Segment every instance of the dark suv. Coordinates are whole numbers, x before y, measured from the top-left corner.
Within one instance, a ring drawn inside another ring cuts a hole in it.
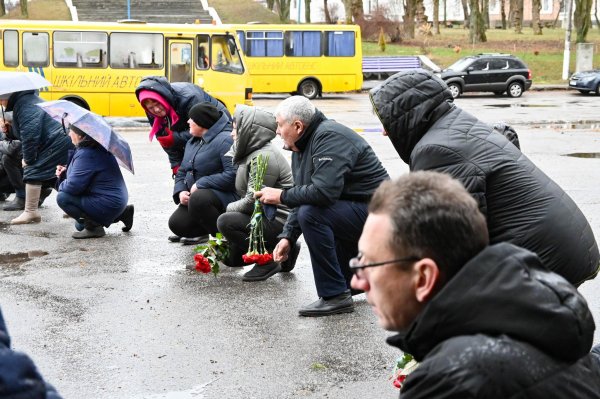
[[[493,92],[497,95],[501,95],[505,92],[511,97],[520,97],[524,91],[528,90],[532,86],[531,72],[525,64],[517,57],[507,54],[480,54],[472,56],[463,57],[449,67],[438,74],[447,84],[454,98],[458,97],[465,92]]]

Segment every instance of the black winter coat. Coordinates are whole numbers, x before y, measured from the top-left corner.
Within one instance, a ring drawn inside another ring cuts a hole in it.
[[[160,76],[148,76],[141,81],[135,92],[138,99],[141,90],[147,90],[155,92],[165,99],[173,108],[179,118],[176,124],[169,127],[173,133],[174,143],[169,147],[162,147],[168,156],[171,168],[178,167],[181,163],[187,141],[192,137],[189,131],[189,127],[188,123],[189,117],[188,113],[191,107],[199,103],[205,102],[213,104],[231,120],[231,115],[225,106],[198,86],[192,83],[181,82],[171,83],[164,77]],[[153,125],[155,117],[152,114],[146,113],[151,126]]]
[[[68,151],[74,148],[70,139],[64,131],[60,123],[54,120],[44,111],[35,105],[44,101],[33,91],[20,91],[11,95],[8,101],[7,110],[13,112],[12,133],[20,141],[23,159],[27,165],[23,171],[23,179],[24,183],[48,181],[55,178],[56,165],[65,165],[68,159]]]
[[[368,202],[382,181],[389,179],[389,175],[368,143],[351,129],[325,117],[318,109],[310,124],[295,144],[299,151],[292,154],[292,168],[294,187],[282,191],[281,202],[292,209],[280,237],[295,242],[301,233],[297,218],[298,207],[302,205],[329,206],[339,200],[345,200],[361,202]]]
[[[502,135],[483,122],[452,104],[452,97],[444,82],[422,69],[396,74],[371,91],[372,102],[386,132],[403,161],[409,164],[411,170],[432,170],[449,174],[460,181],[478,202],[479,208],[486,217],[491,243],[510,242],[537,253],[545,266],[577,285],[597,274],[600,261],[600,253],[590,225],[573,200],[551,179]]]
[[[0,397],[4,399],[62,399],[53,387],[45,382],[31,359],[23,353],[13,351],[10,347],[10,340],[1,311],[0,312]]]
[[[595,326],[587,303],[574,287],[561,277],[544,268],[535,254],[507,242],[488,247],[468,262],[427,304],[406,332],[388,338],[388,343],[412,354],[420,364],[406,379],[400,395],[401,399],[483,398],[494,399],[600,398],[600,363],[595,354],[590,354]]]

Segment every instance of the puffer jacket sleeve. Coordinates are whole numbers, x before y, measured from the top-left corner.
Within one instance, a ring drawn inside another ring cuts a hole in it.
[[[203,188],[214,189],[225,192],[230,191],[235,192],[235,184],[236,168],[233,163],[233,159],[231,155],[226,155],[229,151],[233,143],[231,137],[227,134],[222,134],[222,137],[215,139],[214,145],[218,146],[217,150],[220,157],[223,171],[215,174],[200,177],[195,183],[197,188],[201,189]]]
[[[313,168],[310,184],[295,186],[283,192],[282,201],[286,206],[293,207],[309,204],[320,206],[329,206],[336,202],[340,197],[344,188],[345,181],[344,177],[356,164],[360,152],[353,144],[340,135],[323,132],[314,138],[312,158]]]
[[[24,104],[14,108],[19,122],[19,128],[22,147],[23,159],[27,165],[31,165],[35,163],[38,158],[39,154],[38,152],[42,141],[43,121],[45,112],[40,109],[40,112],[34,112],[37,110],[30,108],[36,106],[33,104]]]
[[[11,140],[8,139],[0,141],[0,152],[1,154],[15,157],[20,154],[21,148],[21,142],[18,140]]]
[[[236,201],[232,202],[227,205],[226,212],[238,212],[250,215],[253,213],[255,199],[254,198],[254,180],[252,176],[252,164],[251,160],[248,160],[247,167],[239,167],[237,173],[244,173],[247,175],[243,177],[245,177],[247,182],[246,186],[246,190],[244,196],[240,199]]]
[[[460,181],[467,190],[478,203],[479,209],[487,218],[486,185],[486,175],[484,171],[462,154],[448,146],[433,144],[429,144],[416,147],[410,157],[410,171],[417,171],[421,170],[434,171],[447,174]]]
[[[475,378],[471,375],[466,375],[470,369],[466,368],[455,370],[448,369],[440,370],[434,365],[426,364],[422,364],[408,376],[400,393],[400,399],[474,399],[479,396],[468,388],[472,385],[464,383],[465,379],[470,379]],[[435,372],[428,371],[429,366],[433,367]]]

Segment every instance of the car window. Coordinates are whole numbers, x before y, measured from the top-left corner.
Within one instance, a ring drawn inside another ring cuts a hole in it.
[[[527,68],[524,63],[519,60],[515,59],[509,59],[509,67],[512,69],[523,69]]]
[[[465,71],[468,66],[470,66],[474,59],[470,57],[465,57],[467,58],[462,58],[457,61],[453,64],[448,67],[447,70],[450,70],[460,72]]]
[[[490,69],[495,70],[502,70],[509,69],[509,65],[508,60],[504,59],[494,59],[490,61]]]
[[[472,64],[473,70],[489,70],[489,60],[478,60]]]

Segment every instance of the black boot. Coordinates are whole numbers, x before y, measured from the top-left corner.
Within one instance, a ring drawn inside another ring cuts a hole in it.
[[[41,194],[40,192],[40,197],[39,201],[38,206],[41,206],[45,200],[52,192],[52,188],[50,187],[42,187]]]
[[[131,230],[133,224],[134,214],[134,205],[127,205],[125,209],[122,213],[115,221],[116,222],[122,221],[124,223],[124,227],[122,227],[122,232],[127,232]]]

